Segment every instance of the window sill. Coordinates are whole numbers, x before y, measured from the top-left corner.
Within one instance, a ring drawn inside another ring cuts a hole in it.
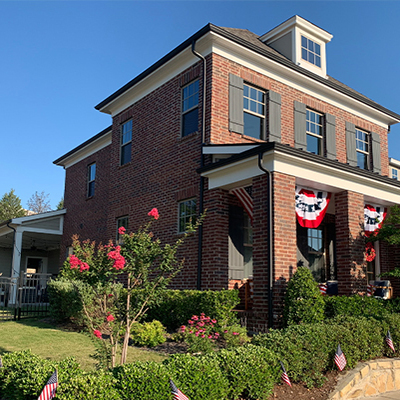
[[[119,170],[127,167],[128,166],[133,162],[131,161],[122,165],[119,165],[118,168]]]
[[[178,139],[179,142],[185,141],[186,139],[191,138],[195,136],[198,136],[199,135],[199,131],[194,131],[196,132],[193,132],[185,136],[180,136]]]

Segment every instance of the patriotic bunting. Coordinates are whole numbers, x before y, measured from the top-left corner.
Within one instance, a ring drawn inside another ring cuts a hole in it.
[[[43,389],[38,399],[39,400],[48,400],[52,399],[55,395],[56,390],[58,385],[57,371],[55,370]]]
[[[364,208],[364,227],[365,235],[368,237],[373,233],[380,229],[381,225],[385,218],[387,214],[387,210],[384,206],[366,204]]]
[[[327,192],[304,188],[302,187],[296,187],[295,206],[297,220],[302,227],[311,228],[316,228],[320,225],[326,213],[331,197],[331,193]]]
[[[292,386],[282,361],[280,361],[282,373],[281,376],[282,381],[290,386]]]
[[[319,289],[321,294],[324,295],[327,293],[327,284],[325,283],[320,283],[319,285],[318,283]]]
[[[244,187],[238,188],[231,190],[231,193],[235,195],[238,199],[242,205],[252,222],[253,220],[253,200],[251,194],[252,196],[252,188],[251,186],[249,187]]]
[[[187,396],[186,396],[179,390],[171,379],[170,380],[170,386],[172,395],[174,400],[189,400]]]
[[[334,357],[334,361],[340,371],[342,371],[345,367],[347,363],[347,361],[344,354],[341,349],[340,345],[339,343]]]
[[[395,351],[395,350],[391,336],[389,331],[389,329],[385,338],[385,340],[387,344],[392,350],[394,353]]]
[[[367,287],[367,297],[371,297],[373,294],[375,286],[370,284],[368,284]]]

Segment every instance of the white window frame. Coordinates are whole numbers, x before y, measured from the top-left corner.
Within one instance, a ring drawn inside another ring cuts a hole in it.
[[[306,111],[306,135],[312,136],[317,138],[320,139],[320,153],[317,154],[324,156],[324,114],[315,111],[311,109],[307,108]],[[309,119],[309,114],[312,114],[320,116],[320,123],[318,123]],[[318,134],[314,132],[310,129],[313,124],[315,127],[319,127],[321,134]]]
[[[96,163],[91,163],[93,164],[88,165],[88,170],[87,168],[88,174],[87,193],[87,197],[93,197],[95,192],[95,187],[96,169]],[[91,187],[91,183],[93,187],[92,194],[90,189]],[[94,166],[93,178],[92,175],[92,170]]]
[[[197,217],[197,202],[196,198],[189,198],[191,199],[186,199],[179,202],[178,205],[178,233],[185,233],[186,231],[186,227],[190,220],[191,218],[192,223],[194,223]],[[181,207],[186,205],[189,203],[194,203],[194,208],[193,213],[186,215],[182,215],[182,211]]]
[[[121,125],[120,146],[120,164],[121,166],[127,164],[131,161],[131,153],[130,156],[129,161],[127,161],[123,162],[122,158],[123,154],[123,150],[126,146],[130,146],[130,150],[132,145],[133,124],[132,119],[127,121]],[[130,124],[130,129],[129,129],[125,131],[125,127],[129,124]],[[128,135],[130,131],[130,137],[128,136],[127,140],[125,139],[124,138],[127,133]]]
[[[301,51],[301,59],[313,65],[318,68],[322,68],[322,45],[314,40],[309,38],[305,35],[302,34],[301,37],[300,41]],[[309,42],[313,43],[313,47],[315,48],[315,45],[319,46],[319,54],[314,50],[310,50],[309,47]],[[307,47],[303,47],[303,38],[307,40]],[[305,51],[307,55],[307,59],[303,57],[303,51]],[[314,62],[310,61],[310,56],[311,54],[314,58]],[[319,65],[315,62],[318,58],[319,60]]]
[[[243,87],[243,112],[260,118],[261,125],[260,130],[260,137],[257,139],[262,139],[263,132],[265,129],[265,118],[266,96],[266,92],[248,84],[244,82]],[[250,105],[255,105],[257,110],[261,107],[261,112],[252,110]],[[251,91],[255,91],[257,96],[254,99],[251,95]],[[262,100],[259,100],[258,94],[262,94]],[[244,94],[248,89],[248,95]],[[243,133],[246,135],[246,132]]]
[[[367,166],[366,170],[370,170],[370,146],[371,148],[370,139],[370,133],[356,127],[355,130],[356,150],[356,155],[359,153],[363,154],[367,156]],[[366,146],[368,150],[364,150],[360,148],[359,147],[360,143]],[[358,136],[358,132],[365,135],[365,141],[364,138],[359,138]],[[365,169],[364,167],[360,167],[358,164],[358,156],[357,158],[357,164],[360,168]]]
[[[184,133],[184,119],[185,115],[191,112],[199,107],[199,80],[197,79],[182,87],[182,106],[181,129],[181,134],[183,138],[193,133],[198,131],[198,123],[196,131]],[[191,98],[194,98],[194,104],[190,107],[185,105]],[[194,92],[186,95],[186,91],[190,92],[190,88],[195,86],[197,83],[197,92],[194,88]],[[195,100],[197,96],[197,101]]]

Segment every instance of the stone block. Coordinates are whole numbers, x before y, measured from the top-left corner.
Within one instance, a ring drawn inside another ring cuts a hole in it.
[[[374,385],[367,384],[365,388],[364,394],[366,397],[378,394],[378,392]]]
[[[395,390],[395,386],[393,376],[392,370],[388,370],[387,373],[386,391],[391,391]]]
[[[361,378],[363,378],[368,375],[368,374],[370,370],[370,369],[369,365],[365,365],[362,369],[360,369]]]
[[[387,374],[383,372],[380,376],[377,377],[376,387],[379,393],[385,393],[386,391]]]
[[[356,399],[362,396],[363,394],[363,390],[361,389],[356,389],[352,391],[347,395],[347,399]]]

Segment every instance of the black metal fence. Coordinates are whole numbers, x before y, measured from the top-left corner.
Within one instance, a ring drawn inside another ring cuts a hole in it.
[[[17,320],[24,318],[44,316],[48,315],[49,311],[49,305],[47,289],[47,283],[51,278],[52,274],[38,274],[24,273],[18,278],[8,278],[0,277],[0,320],[8,320],[12,319]]]

